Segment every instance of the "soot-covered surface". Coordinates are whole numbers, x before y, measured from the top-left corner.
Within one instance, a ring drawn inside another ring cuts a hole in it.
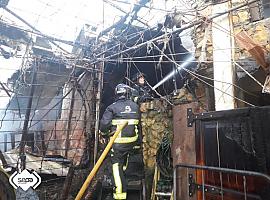
[[[171,62],[164,56],[162,57],[162,61],[159,65],[159,61],[162,54],[155,46],[150,43],[149,44],[122,54],[120,54],[109,59],[105,64],[104,85],[102,102],[104,107],[113,102],[114,90],[115,86],[119,83],[133,84],[125,79],[125,76],[131,79],[133,75],[140,71],[146,75],[146,79],[152,87],[153,86],[163,79],[167,74],[176,68],[175,64]],[[156,30],[146,30],[143,35],[139,35],[136,37],[128,37],[121,36],[120,42],[124,38],[123,42],[124,46],[118,46],[114,47],[116,43],[109,44],[107,48],[112,49],[106,53],[105,58],[121,51],[123,51],[137,44],[143,43],[163,34],[163,32]],[[169,58],[180,64],[184,62],[191,55],[182,45],[181,38],[177,35],[171,37],[164,52]],[[171,78],[156,90],[163,95],[169,94],[176,88]],[[186,74],[182,69],[181,72],[176,74],[175,79],[177,88],[181,88],[186,80]],[[159,41],[154,44],[161,50],[164,46],[164,41]],[[196,68],[197,64],[196,62],[189,64],[188,68]]]

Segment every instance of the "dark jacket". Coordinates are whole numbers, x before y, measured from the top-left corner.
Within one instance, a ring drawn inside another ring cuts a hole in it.
[[[137,103],[141,103],[153,100],[153,98],[150,94],[151,88],[148,86],[134,85],[133,88],[134,90],[132,92],[132,100]]]
[[[139,133],[140,113],[139,107],[136,103],[131,100],[123,98],[120,98],[114,103],[107,107],[107,108],[104,113],[100,122],[100,130],[105,133],[109,131],[113,133],[116,129],[118,123],[124,120],[128,120],[129,124],[125,127],[119,135],[114,144],[113,148],[124,147],[122,148],[127,147],[128,148],[138,144],[139,137]],[[137,138],[136,140],[136,136],[138,136]],[[123,138],[121,139],[118,138]]]

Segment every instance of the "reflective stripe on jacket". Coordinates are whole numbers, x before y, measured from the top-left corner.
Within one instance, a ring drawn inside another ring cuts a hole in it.
[[[103,133],[109,130],[112,132],[116,130],[118,126],[122,124],[126,121],[128,121],[128,125],[124,128],[118,136],[118,138],[116,138],[115,143],[120,144],[124,144],[133,143],[137,141],[138,139],[138,127],[140,118],[140,114],[139,107],[137,104],[132,101],[128,99],[119,99],[119,100],[107,107],[106,111],[104,113],[100,122],[100,129]]]

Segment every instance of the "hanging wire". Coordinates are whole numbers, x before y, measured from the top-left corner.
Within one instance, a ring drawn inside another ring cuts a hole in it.
[[[131,60],[133,61],[129,61],[128,58],[122,57],[125,55],[124,48],[129,48],[136,49],[140,44],[140,40],[143,41],[144,39],[142,34],[146,32],[144,31],[138,31],[137,33],[133,33],[132,37],[136,38],[135,37],[139,36],[139,38],[136,42],[136,44],[130,47],[127,46],[127,43],[120,45],[121,41],[116,38],[116,40],[119,44],[116,45],[112,48],[119,47],[119,52],[123,52],[120,54],[118,54],[119,60],[121,59],[125,61],[126,60],[133,63],[133,64],[137,69],[139,71],[136,65],[134,63],[138,61]],[[173,63],[177,66],[179,66],[173,57],[170,61],[168,55],[165,55],[164,52],[160,52],[160,55],[156,55],[141,57],[140,58],[149,58],[153,59],[153,58],[162,56],[165,57],[167,56],[168,62],[172,62]],[[208,79],[209,80],[211,78],[203,76],[191,71],[186,69],[188,73],[199,80],[203,82],[202,80],[204,80],[200,78]],[[55,125],[53,129],[51,129],[51,136],[48,140],[48,146],[50,141],[60,140],[62,139],[53,139],[53,133],[56,133],[59,129],[58,130],[55,122]],[[70,140],[77,140],[72,138],[73,137],[75,133],[75,128],[77,132],[78,129],[79,131],[78,126],[77,128],[80,118],[80,116],[77,120],[76,118],[76,123],[73,128]],[[74,58],[76,59],[71,60],[71,63],[73,60],[73,65],[77,67],[76,62],[79,61],[83,60],[83,58],[77,58],[79,59]],[[83,115],[82,114],[83,107],[77,110],[79,110],[79,116]],[[71,79],[75,77],[73,74],[68,77]],[[175,54],[171,53],[170,55],[174,56],[175,55],[180,55],[180,53]],[[104,60],[107,61],[115,61],[108,58]],[[50,75],[50,73],[44,72],[44,75]],[[86,68],[88,67],[81,68],[89,71],[91,70]],[[74,149],[79,149],[79,143],[78,143],[76,148]],[[42,17],[40,12],[38,20]],[[54,105],[50,110],[54,110],[55,109]],[[80,141],[83,134],[81,134],[79,139]],[[47,3],[46,6],[53,6],[51,5]],[[149,7],[149,9],[154,9],[156,8]],[[74,161],[75,156],[77,152],[74,155],[73,159]],[[160,61],[160,63],[166,62],[164,61]],[[219,81],[217,80],[211,79],[211,80],[215,81]],[[40,100],[41,96],[38,96],[39,100]],[[186,11],[194,10],[193,8],[189,10]],[[103,20],[103,27],[104,25],[104,18]],[[209,85],[213,88],[215,86]],[[43,120],[44,119],[40,119],[39,122]],[[46,155],[47,150],[46,148],[45,153]],[[103,52],[108,52],[108,50],[107,50]],[[62,99],[58,102],[62,101],[64,99]],[[57,120],[58,123],[61,120]],[[29,128],[33,126],[35,125],[31,125]],[[152,62],[155,63],[154,59]],[[200,9],[204,7],[199,7]],[[112,38],[116,37],[118,36],[114,36]],[[61,76],[65,76],[63,75],[58,75]],[[46,131],[50,131],[49,129]],[[64,149],[60,149],[58,150],[62,150]],[[133,59],[136,58],[135,56]],[[42,116],[45,117],[46,115]],[[136,51],[133,52],[136,53]],[[20,69],[23,70],[25,69]],[[90,69],[93,70],[95,69]],[[232,83],[227,83],[230,84]]]
[[[187,69],[188,68],[180,68],[183,70],[187,72],[192,76],[197,79],[206,84],[225,94],[231,97],[248,105],[255,107],[256,106],[248,102],[237,97],[233,96],[230,94],[210,84],[202,79],[198,77],[196,73],[192,71]],[[165,54],[163,55],[169,60],[174,63],[178,66],[180,67],[182,66],[175,61],[170,58]],[[152,43],[159,52],[162,53],[162,51],[153,43]]]

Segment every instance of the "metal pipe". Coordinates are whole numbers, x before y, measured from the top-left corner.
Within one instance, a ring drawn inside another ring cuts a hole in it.
[[[88,176],[80,190],[77,195],[75,199],[76,200],[81,200],[84,194],[92,180],[97,172],[99,168],[103,162],[106,156],[110,150],[115,140],[118,136],[121,131],[127,126],[128,122],[126,122],[120,126],[119,127],[111,138],[109,142],[103,152],[95,165]]]
[[[26,136],[28,132],[29,127],[28,126],[30,118],[31,111],[32,105],[33,97],[35,90],[35,85],[34,85],[36,81],[37,71],[37,65],[36,67],[37,62],[35,62],[35,67],[34,65],[32,74],[33,72],[31,83],[31,87],[28,101],[27,108],[25,116],[24,124],[23,127],[21,139],[19,151],[22,167],[22,169],[25,169],[26,167],[26,162],[25,151],[24,151],[26,140]]]
[[[232,169],[228,168],[224,168],[208,166],[195,165],[183,164],[180,164],[176,165],[176,168],[180,167],[185,168],[195,169],[208,170],[219,172],[228,173],[232,173],[242,175],[251,176],[255,176],[263,178],[268,182],[270,183],[270,176],[267,175],[259,172],[243,170]]]
[[[159,82],[154,86],[153,87],[152,89],[154,90],[163,84],[167,81],[171,79],[176,73],[180,72],[181,69],[187,67],[190,63],[194,63],[195,62],[195,58],[193,56],[189,56],[183,63],[171,72],[168,74]]]
[[[70,137],[72,126],[72,119],[74,106],[75,100],[75,94],[76,90],[75,85],[75,80],[73,80],[71,84],[72,89],[71,98],[69,114],[68,119],[68,125],[66,134],[65,149],[66,147],[65,154],[66,159],[68,156],[68,150],[70,146]]]
[[[223,187],[222,188],[207,184],[205,184],[205,190],[211,191],[212,190],[214,192],[218,193],[218,190],[220,195],[221,193],[221,192],[229,194],[229,193],[241,196],[244,196],[245,195],[244,192],[238,191],[232,189],[228,189]],[[246,194],[247,196],[248,197],[252,199],[257,199],[262,200],[260,196],[255,194]],[[199,189],[197,190],[202,190],[202,186],[197,184],[194,185],[201,188]]]
[[[100,66],[100,73],[98,75],[98,80],[102,80],[98,82],[98,88],[96,96],[96,104],[95,109],[97,112],[96,111],[95,126],[95,136],[94,151],[94,164],[96,164],[97,158],[98,149],[99,141],[99,124],[100,110],[101,98],[101,94],[103,86],[103,78],[104,72],[103,74],[105,63],[104,65],[104,61]]]

